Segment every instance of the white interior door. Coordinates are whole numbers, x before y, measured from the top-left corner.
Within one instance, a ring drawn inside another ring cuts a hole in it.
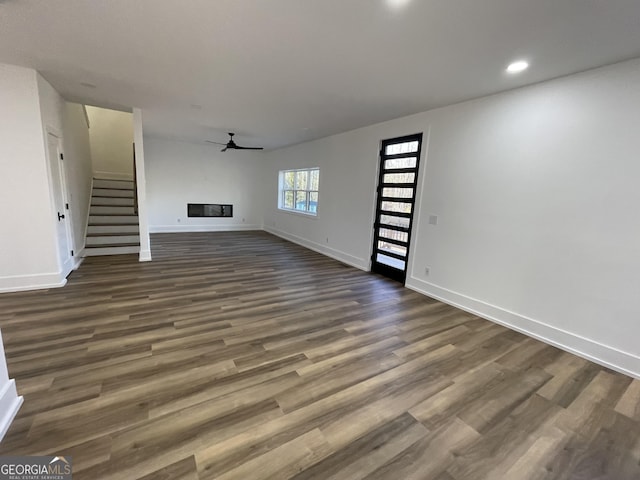
[[[58,256],[63,276],[66,277],[71,271],[73,267],[72,245],[71,241],[70,228],[71,224],[67,207],[66,185],[63,162],[61,155],[60,139],[52,133],[48,133],[47,137],[48,143],[48,153],[51,177],[51,185],[53,197],[54,211],[56,226],[56,237],[58,249]]]

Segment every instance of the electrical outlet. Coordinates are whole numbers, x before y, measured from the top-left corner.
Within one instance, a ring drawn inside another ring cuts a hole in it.
[[[428,276],[430,275],[430,267],[428,266],[426,267],[425,268],[425,275]]]
[[[181,220],[179,217],[177,220],[177,223],[180,223],[181,221]]]
[[[429,224],[432,225],[437,225],[438,223],[438,216],[436,215],[429,215]]]
[[[242,218],[242,222],[244,223],[245,222],[245,218]]]
[[[329,237],[326,237],[326,243],[329,243]]]

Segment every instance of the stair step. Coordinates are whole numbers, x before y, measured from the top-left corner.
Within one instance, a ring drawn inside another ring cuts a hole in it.
[[[103,224],[99,225],[89,225],[87,231],[87,236],[90,236],[104,234],[138,234],[139,230],[139,226],[136,224]]]
[[[89,226],[98,225],[110,225],[131,224],[138,225],[138,215],[90,215],[89,220]]]
[[[126,246],[111,246],[89,247],[85,247],[84,253],[85,257],[90,256],[117,255],[124,254],[132,254],[139,253],[140,248],[139,245],[128,245]]]
[[[134,198],[134,193],[133,189],[129,190],[113,189],[102,188],[98,188],[94,186],[92,193],[92,197],[111,197],[109,198],[117,197]]]
[[[127,206],[134,207],[134,199],[131,197],[108,197],[92,196],[91,202],[91,206]]]
[[[139,235],[131,235],[111,233],[110,234],[94,235],[88,235],[86,239],[86,246],[103,246],[107,245],[112,246],[118,246],[123,245],[127,246],[132,245],[139,245],[140,241]]]
[[[90,208],[90,215],[133,215],[135,214],[133,206],[120,206],[116,205],[102,206],[93,206],[93,204]]]
[[[101,188],[123,190],[133,190],[134,185],[133,181],[121,180],[93,179],[93,188]]]

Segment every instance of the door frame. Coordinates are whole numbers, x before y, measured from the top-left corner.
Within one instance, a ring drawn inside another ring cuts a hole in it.
[[[389,138],[380,141],[380,146],[378,154],[378,164],[376,192],[376,198],[374,206],[373,223],[373,230],[370,255],[370,271],[374,273],[378,273],[401,283],[405,285],[407,275],[409,272],[409,261],[411,253],[411,244],[414,227],[414,223],[418,221],[418,217],[416,214],[418,204],[420,181],[420,167],[422,162],[424,137],[424,132],[420,132],[412,134]],[[377,262],[375,258],[376,256],[377,245],[380,238],[378,219],[383,200],[382,191],[383,178],[385,173],[393,173],[393,170],[389,171],[385,171],[384,164],[385,148],[389,145],[408,142],[418,141],[418,148],[415,154],[416,159],[415,176],[413,184],[413,194],[411,200],[412,207],[409,216],[404,218],[409,218],[409,224],[407,232],[406,255],[404,259],[405,267],[403,271]]]
[[[54,127],[47,125],[45,128],[45,144],[47,160],[47,168],[49,184],[52,218],[54,226],[56,251],[60,271],[62,278],[66,278],[74,268],[74,256],[71,252],[76,253],[72,229],[72,221],[69,201],[69,197],[67,183],[67,175],[65,161],[61,156],[64,156],[63,147],[63,138],[60,132]],[[58,213],[56,195],[56,189],[59,189],[62,201],[62,213],[66,216],[63,222],[68,247],[66,256],[60,258],[61,248],[57,233]],[[54,159],[49,148],[49,136],[53,137],[57,140],[56,151],[53,153]],[[57,177],[54,173],[54,166],[53,162],[56,162]]]

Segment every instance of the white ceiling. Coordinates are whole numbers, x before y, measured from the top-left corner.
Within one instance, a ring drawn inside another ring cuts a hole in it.
[[[238,132],[238,143],[272,148],[317,138],[440,106],[640,56],[640,0],[395,0],[396,9],[387,0],[0,0],[0,62],[37,68],[68,100],[106,107],[143,109],[146,134],[201,142],[205,140],[227,141],[226,131]],[[528,58],[532,68],[517,77],[503,72],[510,60]]]

